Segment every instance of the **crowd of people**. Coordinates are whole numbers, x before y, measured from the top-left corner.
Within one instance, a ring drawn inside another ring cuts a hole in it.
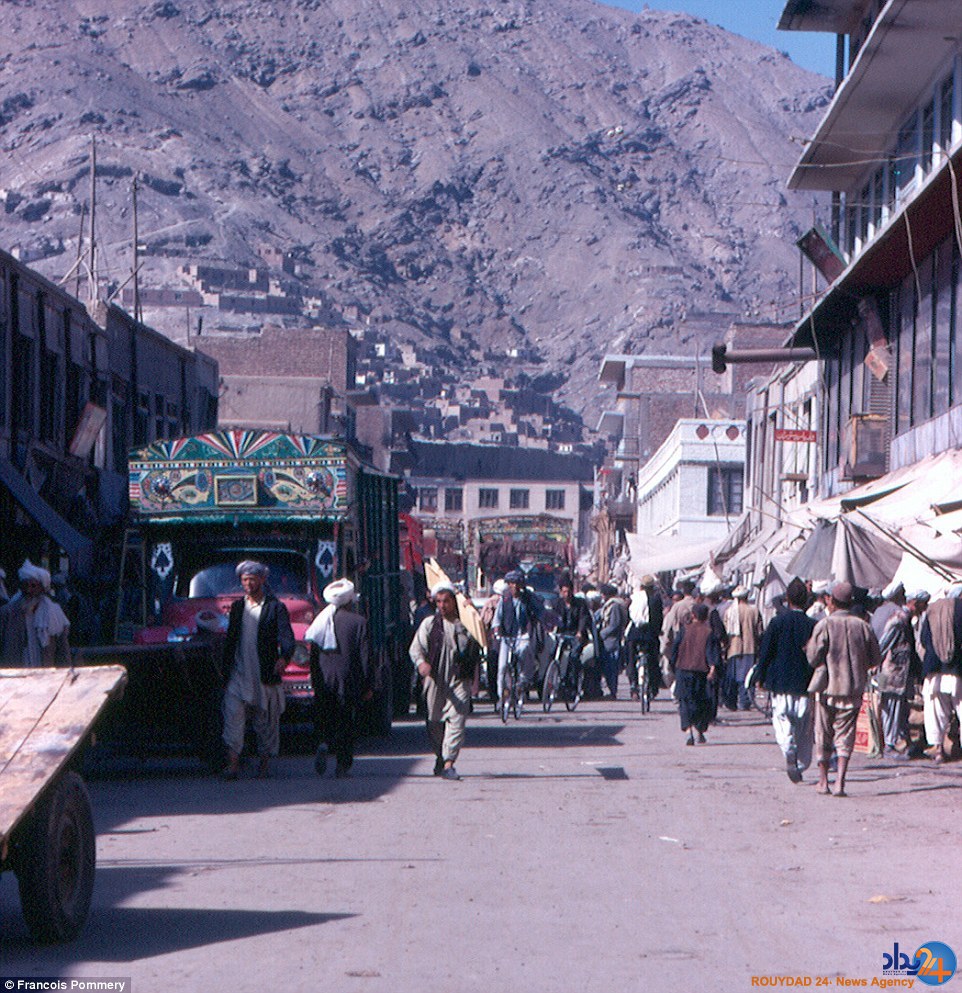
[[[481,641],[487,639],[487,692],[499,704],[511,655],[518,657],[524,691],[537,690],[553,638],[569,638],[568,663],[583,667],[586,697],[617,699],[620,675],[626,673],[631,700],[668,689],[677,704],[685,745],[705,744],[710,726],[725,723],[719,712],[751,709],[759,689],[768,693],[775,739],[782,752],[788,779],[797,784],[814,760],[818,770],[817,793],[845,796],[848,767],[867,690],[878,729],[878,751],[900,761],[925,756],[941,764],[962,716],[962,584],[954,585],[933,601],[927,591],[893,583],[876,597],[845,582],[813,584],[793,578],[766,624],[747,587],[700,589],[683,580],[667,598],[653,576],[643,576],[629,595],[611,585],[575,587],[570,576],[562,576],[556,598],[544,601],[527,587],[522,571],[513,569],[495,583],[479,617],[488,638],[474,637],[461,616],[456,588],[446,581],[435,586],[416,613],[409,654],[423,704],[435,775],[457,781],[456,766],[484,659]],[[266,776],[279,749],[279,721],[285,705],[282,677],[297,647],[286,607],[269,589],[267,565],[247,559],[235,568],[244,592],[228,613],[222,665],[225,778],[237,779],[248,724],[256,741],[257,775]],[[339,579],[323,589],[324,607],[307,630],[317,738],[315,769],[322,776],[333,756],[336,777],[348,777],[354,758],[359,709],[374,691],[365,618],[353,608],[358,596],[351,580]],[[20,590],[8,599],[0,576],[0,662],[6,666],[69,665],[69,620],[50,594],[50,572],[26,560],[18,573]],[[909,720],[916,701],[921,700],[922,723]],[[828,774],[837,772],[832,791]]]
[[[787,778],[798,784],[814,759],[818,772],[817,793],[845,796],[847,771],[867,690],[878,735],[877,750],[899,761],[927,756],[939,764],[948,758],[947,744],[962,715],[962,583],[951,587],[933,603],[927,590],[909,590],[895,582],[875,596],[846,582],[812,584],[795,577],[777,600],[767,624],[746,586],[700,590],[691,582],[682,580],[668,598],[661,593],[653,576],[644,576],[629,595],[610,585],[585,586],[576,594],[570,577],[562,578],[556,602],[545,606],[524,586],[522,573],[515,571],[496,583],[482,614],[499,661],[497,682],[489,681],[491,697],[501,699],[507,642],[523,656],[523,673],[529,686],[537,683],[539,647],[547,631],[576,637],[576,660],[585,667],[589,697],[617,699],[620,673],[627,674],[630,698],[638,700],[640,667],[647,667],[649,693],[667,688],[676,702],[686,746],[705,743],[709,726],[725,723],[719,712],[752,709],[757,691],[767,691],[775,738],[783,754]],[[909,721],[915,701],[921,701],[923,723]],[[830,771],[836,771],[833,791],[829,782]]]

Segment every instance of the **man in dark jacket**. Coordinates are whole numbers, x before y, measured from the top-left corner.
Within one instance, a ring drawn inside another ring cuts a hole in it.
[[[324,589],[323,596],[327,605],[317,616],[305,634],[305,639],[311,643],[310,667],[314,698],[315,733],[319,742],[315,756],[315,770],[319,776],[326,772],[329,751],[333,753],[336,761],[335,776],[340,779],[348,776],[354,760],[358,706],[373,696],[366,620],[350,609],[357,597],[352,581],[341,579],[330,584]]]
[[[808,590],[804,582],[796,576],[785,591],[788,609],[775,616],[764,633],[759,647],[755,684],[768,690],[771,696],[773,728],[776,740],[784,755],[788,778],[794,783],[801,783],[803,771],[811,764],[813,741],[813,717],[812,702],[807,691],[812,672],[804,650],[817,622],[805,612],[808,601]]]
[[[286,607],[266,587],[268,568],[262,563],[246,560],[236,568],[245,596],[231,605],[224,649],[223,670],[225,689],[223,705],[224,727],[223,737],[227,750],[226,779],[237,779],[247,719],[250,713],[256,739],[259,761],[258,776],[268,776],[270,758],[279,754],[279,718],[284,709],[284,692],[281,683],[283,673],[294,652],[295,641]]]

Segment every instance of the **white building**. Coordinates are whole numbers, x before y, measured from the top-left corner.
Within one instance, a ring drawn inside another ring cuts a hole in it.
[[[725,538],[743,511],[744,473],[746,446],[745,422],[740,420],[683,419],[678,421],[666,440],[640,469],[637,482],[638,520],[637,533],[644,537],[677,537],[685,543]]]

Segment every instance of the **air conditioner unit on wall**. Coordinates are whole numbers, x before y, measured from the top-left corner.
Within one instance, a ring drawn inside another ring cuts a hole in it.
[[[854,480],[873,479],[884,475],[888,467],[888,418],[882,415],[870,414],[856,414],[851,417],[847,426],[846,444],[843,449],[844,460],[841,475],[843,480]]]

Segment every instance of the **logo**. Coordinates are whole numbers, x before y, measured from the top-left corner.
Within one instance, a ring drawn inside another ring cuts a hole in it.
[[[920,946],[911,957],[900,949],[898,942],[894,944],[892,952],[883,953],[883,975],[897,975],[914,976],[924,984],[932,986],[941,986],[952,978],[957,968],[957,960],[954,951],[947,945],[941,942],[931,941]]]

